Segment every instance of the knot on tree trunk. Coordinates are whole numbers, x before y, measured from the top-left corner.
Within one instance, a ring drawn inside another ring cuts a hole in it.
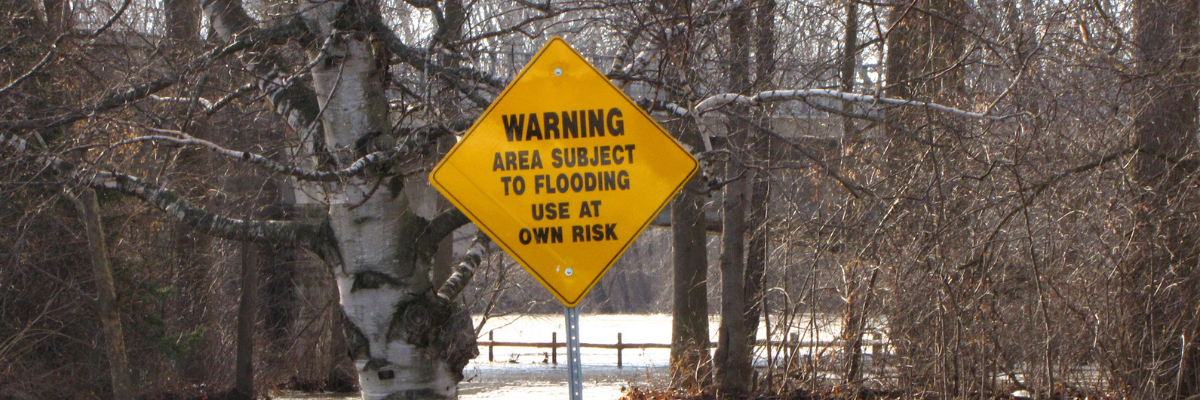
[[[410,300],[398,304],[389,328],[388,339],[402,341],[425,350],[428,358],[445,360],[458,380],[462,380],[462,370],[468,362],[479,354],[470,313],[452,302],[444,302],[431,293],[415,296]]]

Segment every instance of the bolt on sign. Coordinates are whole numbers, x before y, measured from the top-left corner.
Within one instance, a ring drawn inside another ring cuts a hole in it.
[[[546,44],[433,170],[429,181],[535,277],[567,307],[574,307],[697,170],[698,161],[638,106],[559,37]]]

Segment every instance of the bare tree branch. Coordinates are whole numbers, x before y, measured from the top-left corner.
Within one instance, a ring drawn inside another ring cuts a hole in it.
[[[417,49],[407,45],[380,19],[376,18],[372,26],[373,31],[380,36],[390,52],[401,61],[420,71],[426,71],[444,80],[449,80],[453,79],[475,81],[496,88],[503,88],[508,84],[508,80],[477,70],[464,67],[451,68],[443,67],[431,61],[422,54],[422,50]]]
[[[256,89],[257,85],[253,83],[244,85],[213,103],[203,111],[205,115],[212,115],[221,109],[236,98],[244,95]]]
[[[533,23],[553,18],[568,12],[572,12],[596,9],[600,6],[583,7],[563,9],[556,9],[548,2],[542,4],[538,4],[524,0],[515,0],[519,3],[528,7],[536,9],[543,13],[541,14],[527,18],[508,27],[480,34],[452,43],[453,46],[459,46],[464,44],[471,43],[485,39],[509,34],[517,32],[523,32],[524,28]]]
[[[230,240],[270,243],[294,243],[321,247],[320,241],[332,240],[327,226],[295,221],[268,220],[264,221],[235,219],[202,210],[172,190],[150,184],[130,175],[77,167],[73,164],[54,156],[42,155],[36,157],[37,162],[45,166],[48,171],[56,175],[65,177],[78,184],[98,189],[105,189],[136,197],[201,232]],[[24,152],[29,148],[26,141],[12,134],[0,134],[0,142],[6,149],[19,154]]]
[[[543,3],[537,3],[527,0],[513,0],[521,5],[541,11],[544,13],[552,13],[552,3],[548,0]]]
[[[55,40],[40,61],[33,66],[29,70],[0,89],[0,95],[2,95],[9,90],[18,85],[36,73],[49,63],[53,55],[57,53],[57,48],[61,40],[68,36],[65,34],[61,34]]]
[[[203,106],[205,110],[209,109],[213,107],[213,103],[207,99],[197,96],[193,98],[171,97],[167,97],[154,95],[150,95],[147,99],[165,103],[180,103],[186,105],[195,102]]]
[[[798,89],[794,90],[773,90],[761,92],[750,97],[734,93],[728,93],[712,96],[702,101],[695,106],[696,113],[702,115],[725,105],[733,103],[752,105],[758,105],[769,102],[793,100],[802,100],[811,96],[829,98],[851,102],[875,104],[880,103],[899,106],[907,106],[922,107],[937,111],[973,118],[978,118],[996,121],[1007,119],[1019,114],[1003,116],[996,116],[962,110],[940,104],[911,100],[907,100],[844,92],[826,89]]]
[[[296,166],[280,163],[260,154],[230,149],[209,141],[197,138],[181,131],[149,127],[138,124],[131,124],[150,131],[174,136],[153,135],[137,137],[114,143],[112,147],[142,142],[167,142],[179,145],[191,145],[203,147],[223,156],[263,167],[273,172],[292,177],[298,180],[316,182],[336,182],[344,179],[363,175],[373,169],[381,169],[406,156],[423,151],[435,142],[437,138],[452,132],[449,128],[441,125],[433,125],[411,130],[401,143],[393,149],[373,152],[358,159],[345,168],[334,171],[312,171]],[[466,122],[460,122],[457,126],[461,126]]]
[[[128,8],[131,3],[131,0],[124,0],[119,8],[102,26],[98,28],[89,35],[93,40],[106,31],[119,19],[124,15],[124,13]]]
[[[325,231],[322,225],[293,221],[264,220],[266,221],[236,219],[205,211],[199,208],[173,191],[156,186],[129,175],[84,169],[72,169],[65,172],[81,183],[95,188],[112,190],[141,199],[200,232],[231,240],[264,243],[284,243],[307,244],[324,239]]]
[[[437,291],[437,296],[444,301],[449,302],[455,300],[462,291],[469,284],[482,260],[482,255],[490,240],[481,230],[477,234],[470,247],[457,267],[454,272],[443,284]]]
[[[45,129],[70,124],[89,117],[94,114],[111,110],[144,99],[169,87],[182,80],[186,75],[207,65],[211,62],[227,55],[249,48],[253,44],[248,37],[220,48],[216,48],[192,60],[178,71],[163,76],[148,83],[130,88],[122,92],[111,95],[92,106],[78,112],[72,112],[55,116],[31,120],[13,121],[0,121],[0,130],[14,130]]]
[[[456,208],[452,208],[442,212],[433,218],[418,239],[417,247],[419,254],[431,256],[437,248],[443,238],[450,234],[455,230],[471,222],[466,215]]]
[[[168,136],[156,135],[136,137],[113,144],[115,146],[143,142],[167,142],[182,145],[194,145],[207,148],[220,155],[258,165],[274,172],[304,181],[327,182],[335,182],[347,177],[360,175],[367,165],[377,165],[385,152],[377,152],[363,158],[354,166],[358,168],[349,168],[337,171],[308,171],[302,168],[277,162],[259,154],[225,148],[212,142],[194,137],[178,131],[147,128],[156,131],[173,134],[178,136]]]

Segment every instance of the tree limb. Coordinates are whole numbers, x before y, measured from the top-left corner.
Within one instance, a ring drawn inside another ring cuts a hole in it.
[[[466,67],[450,68],[441,66],[431,61],[422,55],[422,51],[407,45],[378,17],[372,23],[372,30],[379,35],[390,52],[399,60],[418,70],[427,72],[451,83],[455,80],[468,80],[473,81],[496,88],[503,88],[509,84],[507,80],[487,73]]]
[[[432,255],[436,250],[442,239],[457,229],[471,222],[465,214],[456,208],[452,208],[442,212],[433,218],[425,230],[418,238],[417,248],[418,254],[427,255]]]
[[[131,3],[131,0],[124,0],[122,4],[114,14],[100,27],[88,35],[93,41],[101,34],[108,30],[112,25],[124,15],[124,13],[128,8]]]
[[[695,106],[695,112],[702,115],[725,105],[733,103],[751,105],[758,105],[768,102],[794,100],[802,100],[810,96],[830,98],[843,101],[874,104],[879,103],[901,106],[909,106],[922,107],[942,112],[969,117],[996,121],[1010,118],[1019,114],[1003,116],[996,116],[962,110],[940,104],[920,101],[900,99],[844,92],[826,89],[798,89],[794,90],[773,90],[761,92],[752,96],[747,96],[735,93],[728,93],[716,95],[703,100]]]
[[[258,85],[251,83],[240,87],[212,104],[202,112],[206,115],[212,115],[221,109],[226,105],[238,97],[242,96],[256,89]]]
[[[319,182],[336,182],[344,179],[363,175],[369,171],[382,169],[405,156],[424,151],[440,137],[451,132],[451,128],[440,125],[434,125],[414,129],[393,149],[373,152],[358,159],[345,168],[334,171],[312,171],[299,167],[278,162],[260,154],[230,149],[209,141],[197,138],[181,131],[156,128],[133,124],[149,131],[175,136],[152,135],[137,137],[112,144],[110,147],[142,142],[166,142],[182,145],[191,145],[203,147],[223,156],[257,165],[273,172],[292,177],[300,181]],[[469,122],[463,121],[452,122],[452,127],[460,127]]]
[[[202,233],[230,240],[264,243],[285,243],[308,244],[322,240],[325,232],[321,225],[294,221],[264,220],[247,220],[231,218],[202,210],[172,190],[156,186],[132,176],[116,173],[75,168],[64,172],[73,177],[80,183],[94,188],[111,190],[142,199],[160,210]]]
[[[51,44],[50,48],[40,60],[40,61],[33,66],[29,70],[0,89],[0,95],[2,95],[9,90],[18,85],[36,73],[42,68],[49,63],[53,55],[57,52],[57,48],[61,40],[68,36],[65,34],[57,36],[59,37]]]
[[[269,220],[263,221],[235,219],[202,210],[172,190],[150,184],[130,175],[77,167],[73,164],[54,156],[42,155],[35,159],[53,174],[65,177],[81,185],[99,189],[105,189],[139,198],[186,224],[204,233],[231,240],[265,243],[295,243],[318,247],[322,246],[322,241],[332,240],[329,228],[323,224],[314,224],[295,221],[285,221]],[[0,134],[0,145],[16,153],[23,153],[29,148],[26,141],[12,134]]]
[[[531,8],[537,9],[542,14],[527,18],[508,27],[488,32],[483,33],[452,43],[451,46],[458,46],[479,41],[485,39],[505,35],[516,32],[521,32],[527,26],[536,22],[554,18],[567,12],[587,10],[595,9],[597,7],[584,7],[564,9],[554,9],[550,3],[538,4],[523,0],[516,0],[521,4]]]
[[[288,77],[280,56],[272,51],[254,51],[243,61],[258,80],[257,85],[277,114],[283,117],[290,127],[302,137],[318,137],[323,134],[321,124],[317,121],[319,110],[316,94],[314,90]],[[270,43],[279,38],[299,38],[302,43],[312,42],[315,37],[300,17],[293,17],[278,25],[267,28],[257,28],[255,20],[249,16],[239,0],[204,0],[203,11],[222,39],[231,42],[248,42],[256,45]]]
[[[482,254],[491,240],[480,230],[477,234],[471,246],[454,272],[437,291],[437,295],[442,301],[450,302],[456,299],[470,282],[482,260]]]
[[[165,75],[148,83],[130,88],[125,91],[111,95],[99,102],[79,112],[72,112],[55,116],[30,120],[14,121],[0,121],[0,130],[11,130],[47,129],[72,123],[87,118],[93,114],[110,110],[144,99],[169,87],[180,81],[188,74],[206,65],[212,61],[233,53],[249,48],[251,44],[248,38],[244,40],[239,40],[227,46],[214,49],[192,60],[177,72]]]
[[[182,132],[158,129],[148,128],[160,132],[173,134],[178,136],[170,136],[156,135],[136,137],[113,144],[115,146],[141,142],[167,142],[182,145],[194,145],[207,148],[216,153],[230,158],[239,160],[263,167],[273,172],[292,177],[301,181],[324,182],[335,182],[345,178],[360,175],[367,165],[376,165],[384,152],[373,153],[359,160],[353,167],[337,171],[309,171],[302,168],[277,162],[259,154],[225,148],[212,142],[194,137]]]

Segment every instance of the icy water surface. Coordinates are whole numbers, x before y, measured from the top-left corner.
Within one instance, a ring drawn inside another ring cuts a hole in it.
[[[492,361],[488,362],[488,347],[480,346],[480,356],[467,365],[464,371],[465,379],[459,386],[461,400],[507,400],[568,399],[566,348],[558,349],[558,365],[553,365],[548,348],[518,347],[494,347]],[[620,398],[629,386],[664,386],[668,378],[669,349],[627,349],[623,351],[623,368],[617,368],[616,350],[583,347],[581,351],[585,399],[612,400]],[[580,315],[581,342],[585,344],[615,344],[620,332],[623,344],[657,343],[670,344],[671,320],[670,315]],[[488,319],[481,331],[480,341],[489,341],[489,331],[497,342],[551,342],[552,332],[556,332],[559,344],[566,341],[564,316],[560,315],[524,315]],[[711,339],[715,341],[719,319],[710,320]],[[276,398],[333,399],[337,397],[308,396]],[[818,340],[829,340],[834,336],[826,332],[818,335]],[[765,338],[765,329],[759,328],[759,338]],[[477,327],[482,317],[476,316]]]

